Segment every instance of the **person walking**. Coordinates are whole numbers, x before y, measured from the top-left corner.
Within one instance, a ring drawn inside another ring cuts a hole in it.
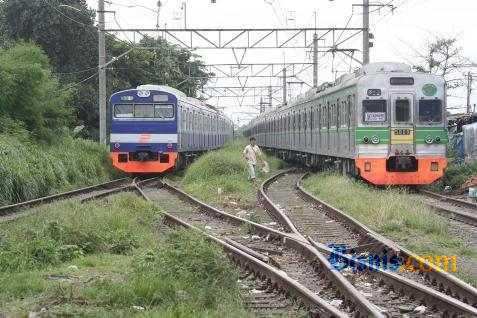
[[[263,160],[262,157],[262,153],[260,149],[256,144],[256,140],[253,136],[250,139],[250,144],[248,144],[245,148],[243,152],[244,157],[247,162],[249,173],[249,179],[253,182],[255,182],[256,178],[256,173],[257,157],[258,157]]]

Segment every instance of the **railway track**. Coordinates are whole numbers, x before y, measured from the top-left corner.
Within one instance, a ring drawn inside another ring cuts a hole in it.
[[[418,191],[422,196],[423,202],[430,206],[434,209],[440,214],[444,216],[472,226],[477,228],[477,204],[472,202],[457,198],[449,196],[442,195],[437,193],[422,189]]]
[[[83,201],[97,199],[117,193],[127,191],[137,191],[134,185],[135,181],[129,178],[122,178],[119,179],[99,184],[70,191],[36,199],[0,207],[0,222],[10,221],[29,214],[32,208],[57,201],[74,198]]]
[[[314,316],[327,317],[385,317],[370,303],[339,273],[334,270],[325,257],[300,237],[292,234],[287,234],[235,216],[216,209],[195,199],[184,192],[164,182],[152,182],[138,183],[138,187],[146,199],[159,204],[165,211],[164,222],[170,225],[178,225],[194,229],[202,233],[221,245],[233,261],[245,270],[268,281],[268,292],[275,293],[280,291],[297,299],[298,303]],[[265,307],[265,311],[258,314],[267,316],[270,312],[267,300],[270,296],[266,295],[260,302],[260,308]]]
[[[339,210],[314,197],[301,186],[301,181],[307,175],[289,172],[278,174],[264,182],[260,190],[260,196],[264,206],[287,231],[310,241],[317,250],[339,261],[337,265],[352,264],[343,270],[344,276],[370,301],[389,316],[398,316],[409,310],[425,307],[424,316],[477,316],[477,294],[476,289],[391,241],[374,232]],[[368,262],[370,256],[378,260],[402,257],[408,261],[413,270],[393,272],[379,264]],[[338,244],[339,250],[331,249],[330,244]]]

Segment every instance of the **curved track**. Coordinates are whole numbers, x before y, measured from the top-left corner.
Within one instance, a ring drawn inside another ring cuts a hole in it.
[[[477,302],[477,294],[476,289],[443,271],[417,256],[369,229],[343,212],[316,198],[305,190],[301,185],[303,174],[285,172],[274,176],[265,182],[260,190],[260,196],[265,207],[288,231],[309,239],[318,250],[341,260],[362,269],[357,271],[348,269],[344,273],[356,289],[360,290],[368,299],[388,315],[398,315],[405,309],[397,304],[405,304],[410,307],[416,308],[423,304],[427,307],[425,316],[444,315],[453,315],[477,316],[477,309],[468,304],[475,306]],[[388,260],[393,256],[412,260],[413,271],[394,273],[381,266],[375,266],[352,257],[351,250],[366,258],[373,254],[382,257],[387,254]],[[345,244],[347,249],[337,252],[328,247],[329,244]],[[425,263],[426,272],[419,271],[419,262]]]
[[[199,201],[180,190],[166,183],[158,182],[154,184],[138,184],[144,197],[159,204],[165,211],[165,222],[171,224],[177,224],[195,229],[207,235],[222,246],[233,260],[246,269],[259,276],[265,275],[270,282],[271,287],[284,289],[286,294],[291,292],[307,309],[313,316],[366,317],[385,317],[370,303],[340,274],[333,269],[325,257],[299,236],[284,233],[221,211]],[[243,255],[238,255],[235,250],[239,250],[254,259],[252,268],[247,267],[250,263],[250,259],[243,259]],[[286,281],[277,281],[276,272],[289,279]]]

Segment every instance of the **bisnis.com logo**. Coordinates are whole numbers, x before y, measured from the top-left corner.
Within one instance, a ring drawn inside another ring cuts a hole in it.
[[[457,256],[433,255],[418,256],[417,258],[409,257],[404,257],[396,255],[388,255],[387,250],[383,250],[381,254],[358,254],[355,250],[344,244],[330,244],[329,246],[333,251],[329,256],[328,260],[335,269],[341,271],[349,269],[355,272],[370,270],[372,271],[379,269],[388,271],[403,272],[428,272],[438,270],[449,272],[457,272]]]

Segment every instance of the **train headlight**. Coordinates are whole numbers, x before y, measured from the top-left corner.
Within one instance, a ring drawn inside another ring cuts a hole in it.
[[[441,139],[439,136],[435,138],[435,142],[438,143],[442,142],[441,141]]]
[[[428,144],[432,144],[434,141],[432,137],[430,136],[426,136],[425,138],[425,142]]]
[[[375,137],[374,135],[371,139],[371,142],[374,144],[379,144],[380,140],[379,137],[375,135]]]
[[[363,141],[365,144],[369,143],[369,138],[368,137],[364,137],[363,140]]]

